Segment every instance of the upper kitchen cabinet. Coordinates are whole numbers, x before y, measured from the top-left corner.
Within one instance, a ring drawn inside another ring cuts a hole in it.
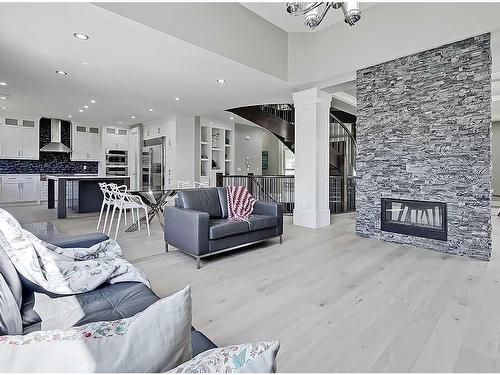
[[[101,130],[99,127],[78,125],[74,125],[72,133],[72,154],[71,159],[74,161],[99,161],[101,158]]]
[[[106,127],[104,130],[104,135],[103,139],[104,147],[105,151],[110,150],[128,150],[128,129],[119,128],[111,127]]]
[[[1,127],[0,135],[1,141],[0,157],[4,159],[39,159],[39,140],[38,123],[36,120],[32,119],[9,117],[5,117],[0,125]]]

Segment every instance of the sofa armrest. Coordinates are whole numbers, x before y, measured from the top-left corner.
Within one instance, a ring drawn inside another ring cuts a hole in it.
[[[283,215],[283,208],[281,204],[270,202],[260,201],[256,201],[253,208],[253,213],[265,215],[278,217],[278,218],[282,219]]]
[[[53,238],[47,238],[39,237],[44,241],[48,242],[56,246],[63,248],[88,248],[94,245],[109,239],[109,237],[103,233],[97,232],[87,234],[70,236]]]
[[[165,233],[165,242],[175,247],[188,252],[196,256],[202,255],[208,253],[209,231],[209,214],[206,212],[172,206],[167,206],[164,211]]]
[[[253,213],[258,214],[272,216],[277,217],[279,221],[279,225],[276,228],[275,235],[283,235],[283,205],[277,203],[261,201],[258,201],[254,203]]]

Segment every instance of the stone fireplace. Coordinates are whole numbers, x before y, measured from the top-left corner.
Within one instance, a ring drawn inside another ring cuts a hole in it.
[[[484,34],[357,71],[357,161],[356,204],[357,208],[356,233],[361,236],[417,246],[453,254],[464,255],[489,261],[491,253],[491,67],[490,34]]]

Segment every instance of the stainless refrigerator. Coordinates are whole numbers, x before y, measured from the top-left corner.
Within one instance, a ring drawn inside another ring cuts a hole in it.
[[[157,138],[149,139],[143,141],[142,160],[142,189],[161,190],[165,188],[165,137],[159,137]]]

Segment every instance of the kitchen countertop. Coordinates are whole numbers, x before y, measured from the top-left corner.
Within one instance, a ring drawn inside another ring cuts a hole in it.
[[[123,179],[130,178],[130,176],[125,176],[107,175],[85,174],[47,174],[46,177],[48,179],[57,180],[62,179],[71,180],[102,179]]]

